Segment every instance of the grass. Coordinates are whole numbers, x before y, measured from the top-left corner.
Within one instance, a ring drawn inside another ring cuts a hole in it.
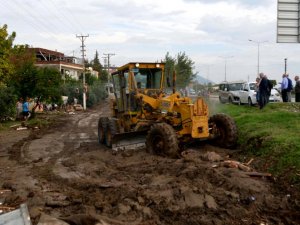
[[[0,123],[0,132],[3,131],[10,129],[10,125],[11,126],[19,124],[22,124],[18,121],[7,121]]]
[[[4,132],[12,128],[11,127],[11,126],[24,124],[25,125],[32,128],[34,127],[43,128],[48,127],[54,122],[56,117],[60,115],[64,115],[61,113],[56,113],[51,114],[47,113],[43,113],[41,114],[35,114],[34,118],[31,118],[27,121],[5,121],[1,123],[0,124],[0,132]]]
[[[278,176],[285,176],[292,182],[300,184],[300,140],[299,136],[300,132],[300,104],[294,103],[271,103],[261,110],[256,107],[251,107],[244,105],[241,106],[229,104],[225,104],[215,109],[215,113],[222,112],[229,114],[234,118],[238,127],[239,137],[238,143],[245,153],[251,156],[259,156],[269,171]]]

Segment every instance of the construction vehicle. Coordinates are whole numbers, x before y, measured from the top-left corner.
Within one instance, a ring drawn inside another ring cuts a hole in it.
[[[237,129],[235,123],[232,118],[224,114],[216,114],[209,118],[209,113],[207,103],[200,97],[193,102],[191,98],[187,97],[182,97],[176,90],[176,75],[174,71],[172,74],[165,73],[165,63],[129,63],[118,68],[116,72],[112,73],[112,79],[115,97],[113,104],[111,104],[112,117],[100,117],[98,124],[98,136],[99,142],[113,148],[114,150],[125,149],[129,146],[135,148],[145,145],[148,152],[171,157],[177,157],[185,144],[197,140],[210,140],[217,145],[227,148],[233,148],[237,140]]]

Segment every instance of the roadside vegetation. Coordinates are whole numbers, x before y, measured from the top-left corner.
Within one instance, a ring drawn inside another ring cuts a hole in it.
[[[69,105],[74,103],[74,98],[78,99],[78,103],[82,103],[83,82],[82,75],[77,81],[66,74],[63,74],[57,69],[49,67],[42,68],[35,66],[35,53],[31,51],[28,45],[14,45],[13,43],[16,36],[15,32],[9,34],[7,25],[0,26],[0,44],[1,48],[0,53],[0,123],[9,120],[16,118],[16,106],[17,100],[30,98],[34,103],[38,102],[47,105],[51,104],[60,106],[63,103],[62,96],[67,96]],[[89,62],[85,61],[85,68],[92,68],[99,73],[99,79],[91,75],[87,69],[86,74],[86,82],[88,86],[87,97],[87,106],[90,107],[100,102],[105,96],[105,85],[108,81],[108,72],[101,66],[97,50],[94,59]],[[32,110],[32,117],[34,117],[34,110]]]
[[[234,118],[238,127],[239,137],[239,147],[247,155],[255,157],[256,156],[260,156],[258,166],[262,169],[267,170],[280,179],[288,179],[290,183],[300,185],[300,140],[299,136],[300,132],[300,104],[292,103],[270,103],[263,110],[259,110],[257,107],[241,106],[230,104],[225,104],[216,109],[216,112],[223,112],[229,114]]]

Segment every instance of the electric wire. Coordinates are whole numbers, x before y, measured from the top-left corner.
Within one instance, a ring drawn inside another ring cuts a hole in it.
[[[1,2],[3,3],[6,2],[6,7],[11,11],[14,13],[16,13],[23,19],[21,20],[26,26],[27,28],[28,24],[33,28],[38,31],[38,33],[42,31],[44,33],[58,40],[57,36],[49,32],[49,30],[44,26],[40,25],[30,13],[26,12],[26,14],[29,16],[26,16],[24,12],[24,7],[23,10],[20,9],[18,4],[11,0],[12,1],[7,1],[5,0]],[[14,6],[10,4],[13,3],[14,5]]]
[[[28,4],[23,4],[17,0],[9,0],[12,2],[18,6],[16,7],[18,7],[22,8],[27,15],[28,15],[43,26],[47,28],[47,30],[54,31],[52,30],[58,31],[56,30],[63,31],[61,27],[54,24],[51,19],[48,19],[47,21],[43,21],[45,20],[43,18],[46,16],[42,14],[39,8],[33,8],[27,5]]]
[[[61,9],[61,8],[56,5],[52,0],[48,1],[52,4],[57,11],[58,12],[60,12],[60,15],[65,18],[64,19],[63,21],[62,19],[60,20],[65,22],[66,20],[72,28],[73,26],[75,29],[73,33],[80,33],[80,29],[78,29],[78,25],[68,18],[65,14]]]

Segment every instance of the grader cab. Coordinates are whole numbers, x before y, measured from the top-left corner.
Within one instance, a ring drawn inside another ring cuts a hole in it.
[[[237,138],[237,131],[234,121],[228,116],[224,114],[219,114],[209,117],[208,106],[202,98],[197,98],[194,102],[190,98],[181,96],[176,90],[176,74],[172,73],[172,88],[170,82],[170,75],[166,76],[164,63],[129,63],[119,68],[112,76],[115,98],[111,105],[112,117],[100,117],[98,124],[98,136],[99,142],[115,149],[135,148],[146,145],[147,151],[155,154],[166,155],[172,157],[177,157],[180,152],[181,146],[195,140],[213,140],[214,143],[222,147],[231,148],[235,146]]]

